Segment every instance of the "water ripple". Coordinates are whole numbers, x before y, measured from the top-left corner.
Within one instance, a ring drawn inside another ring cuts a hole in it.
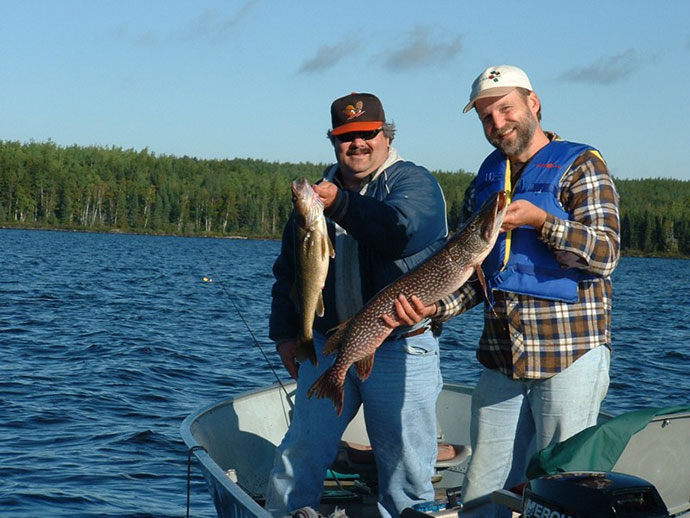
[[[187,414],[204,404],[273,382],[273,373],[236,313],[232,302],[238,305],[277,371],[286,377],[266,331],[271,283],[271,266],[280,246],[277,242],[0,230],[2,273],[0,277],[0,342],[3,348],[0,376],[0,502],[3,512],[18,518],[42,516],[48,508],[52,517],[181,517],[185,515],[187,451],[179,436],[179,425]],[[623,259],[615,275],[612,381],[604,408],[615,413],[635,408],[687,403],[690,384],[687,374],[690,315],[690,287],[678,285],[677,279],[688,279],[690,261]],[[441,343],[444,379],[473,384],[479,373],[475,350],[482,326],[481,310],[477,308],[446,324]],[[201,475],[194,469],[192,484],[193,515],[200,518],[216,516]]]

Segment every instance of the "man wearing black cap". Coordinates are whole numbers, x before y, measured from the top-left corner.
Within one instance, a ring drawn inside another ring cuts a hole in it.
[[[435,404],[442,385],[439,363],[438,340],[425,320],[412,327],[401,327],[378,348],[372,374],[362,382],[352,368],[346,377],[343,413],[338,415],[331,400],[306,396],[311,385],[333,363],[333,356],[322,355],[326,332],[354,315],[378,291],[421,262],[443,245],[447,234],[446,207],[441,188],[427,169],[403,160],[391,145],[396,129],[387,121],[380,100],[372,94],[354,93],[335,100],[331,107],[332,129],[327,133],[338,161],[324,172],[324,178],[314,188],[324,203],[330,236],[335,248],[323,294],[326,313],[314,321],[314,339],[319,365],[307,361],[299,365],[295,358],[299,319],[290,292],[295,278],[293,230],[293,217],[286,226],[280,254],[275,264],[269,333],[289,374],[298,380],[296,403],[289,430],[278,449],[268,486],[266,508],[275,516],[283,516],[303,507],[318,507],[323,489],[324,474],[335,458],[343,431],[362,405],[378,472],[379,508],[382,517],[397,517],[403,508],[435,498],[431,480],[437,452]]]

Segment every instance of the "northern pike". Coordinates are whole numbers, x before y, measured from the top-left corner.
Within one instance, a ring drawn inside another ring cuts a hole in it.
[[[486,286],[481,268],[481,264],[494,246],[508,205],[505,192],[500,191],[491,197],[482,206],[444,246],[416,267],[406,273],[380,291],[353,317],[339,325],[337,330],[327,341],[324,348],[324,354],[331,354],[337,350],[337,356],[331,367],[322,374],[309,389],[308,396],[327,397],[332,400],[339,416],[342,412],[345,377],[350,366],[354,363],[359,378],[364,381],[368,378],[373,367],[375,351],[393,331],[380,317],[385,314],[398,321],[394,302],[400,294],[410,297],[415,294],[425,306],[434,303],[458,290],[469,278],[475,270],[485,291]]]
[[[296,283],[293,289],[293,295],[299,307],[300,323],[297,345],[296,358],[301,362],[308,358],[316,366],[317,358],[314,347],[313,336],[313,323],[316,315],[323,316],[324,306],[322,293],[329,267],[329,258],[335,257],[335,251],[328,235],[323,203],[306,179],[291,182],[295,215],[295,242],[297,269]]]

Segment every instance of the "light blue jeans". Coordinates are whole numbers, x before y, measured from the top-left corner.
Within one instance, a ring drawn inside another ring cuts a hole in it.
[[[265,508],[274,516],[280,517],[305,506],[317,507],[320,501],[326,471],[335,458],[342,434],[362,404],[368,433],[378,468],[379,511],[382,517],[397,518],[401,510],[416,503],[433,500],[434,492],[431,480],[437,453],[435,404],[442,385],[439,361],[438,339],[429,330],[422,335],[386,342],[377,350],[372,373],[366,381],[360,381],[352,367],[346,378],[342,416],[337,416],[331,399],[307,398],[307,391],[322,372],[332,364],[334,356],[323,357],[324,336],[315,333],[315,345],[318,356],[317,369],[308,361],[300,366],[295,407],[289,429],[276,452],[273,469],[268,483]]]
[[[490,503],[490,494],[497,489],[508,489],[524,481],[526,463],[534,452],[561,441],[596,423],[601,404],[608,390],[609,380],[610,350],[602,345],[588,352],[561,373],[545,380],[513,380],[497,371],[484,368],[472,397],[471,447],[472,456],[463,488],[462,497],[465,508],[461,514],[462,518],[509,518],[512,514],[507,508]]]

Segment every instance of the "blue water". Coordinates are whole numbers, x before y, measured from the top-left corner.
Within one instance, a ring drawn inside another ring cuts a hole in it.
[[[272,263],[280,246],[277,242],[9,230],[0,229],[0,513],[4,517],[183,517],[186,513],[187,453],[178,431],[184,417],[201,405],[273,382],[273,375],[234,308],[234,301],[273,363],[278,361],[266,334]],[[642,407],[690,403],[690,350],[690,261],[624,258],[614,275],[614,352],[611,387],[603,409],[613,413]],[[481,313],[476,309],[451,321],[442,338],[444,378],[448,381],[474,383],[479,369],[473,353],[481,328]],[[201,476],[193,464],[191,517],[215,517],[215,513]]]

